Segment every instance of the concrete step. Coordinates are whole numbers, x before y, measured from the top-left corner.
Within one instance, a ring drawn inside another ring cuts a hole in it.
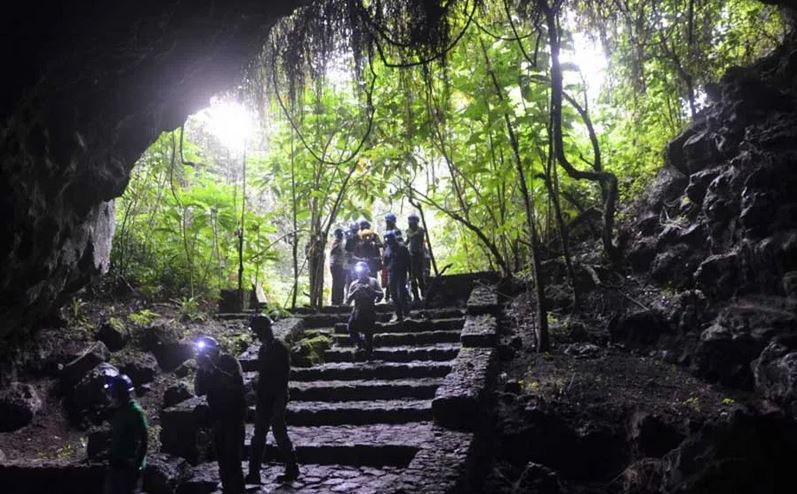
[[[303,426],[332,425],[397,424],[432,420],[432,400],[417,400],[399,399],[394,400],[344,401],[338,402],[316,401],[292,401],[288,403],[286,419],[289,425]]]
[[[442,383],[443,378],[422,378],[420,379],[367,380],[292,382],[290,386],[290,396],[292,401],[323,401],[378,400],[404,398],[432,399],[438,386]]]
[[[284,471],[284,465],[279,463],[271,463],[263,466],[260,474],[265,485],[252,487],[246,492],[270,493],[275,492],[297,494],[315,494],[336,492],[366,494],[386,493],[401,475],[401,468],[394,466],[375,467],[371,466],[336,465],[300,464],[300,478],[288,484],[278,484],[275,478]],[[220,480],[217,462],[202,463],[192,468],[190,478],[181,484],[177,494],[221,494]],[[242,466],[245,475],[248,470],[248,464],[244,462]]]
[[[451,364],[447,362],[418,361],[397,363],[372,361],[351,363],[327,363],[308,368],[292,368],[290,377],[291,381],[320,381],[343,380],[381,379],[398,379],[444,377],[451,370]]]
[[[389,347],[375,348],[371,358],[388,362],[401,362],[420,361],[424,360],[431,361],[446,361],[454,359],[459,352],[460,346],[458,343],[442,343],[422,347],[410,346]],[[356,362],[362,358],[353,348],[337,347],[324,352],[324,360],[329,363],[336,362]]]
[[[465,319],[461,317],[454,317],[452,318],[428,319],[418,319],[410,318],[403,321],[389,322],[377,322],[375,325],[375,333],[398,333],[447,330],[461,330],[465,324]],[[339,323],[334,325],[334,332],[337,334],[348,334],[347,323]]]
[[[407,465],[417,450],[434,438],[433,426],[431,422],[412,422],[403,424],[384,424],[289,427],[288,433],[301,463],[360,465]],[[266,458],[281,459],[272,432],[267,437]],[[251,439],[254,433],[254,425],[247,423],[245,445],[248,458]]]
[[[458,343],[460,340],[460,330],[444,330],[442,331],[430,331],[399,333],[375,333],[373,339],[373,343],[375,347],[423,345],[442,343]],[[333,335],[333,344],[339,346],[352,346],[349,335],[339,334]]]

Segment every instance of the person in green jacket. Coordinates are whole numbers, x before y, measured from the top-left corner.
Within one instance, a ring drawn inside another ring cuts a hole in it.
[[[277,477],[278,482],[289,482],[298,478],[300,472],[295,451],[287,432],[286,419],[286,409],[289,398],[288,384],[290,369],[290,353],[285,343],[274,337],[271,318],[262,315],[253,317],[250,323],[250,328],[262,343],[258,353],[258,381],[256,389],[257,400],[255,429],[251,444],[248,474],[246,478],[247,484],[261,484],[260,470],[268,431],[271,428],[279,450],[286,463],[285,473]]]
[[[110,419],[111,429],[111,441],[109,453],[109,469],[105,478],[103,494],[125,494],[137,492],[145,460],[148,443],[148,427],[145,413],[137,402],[131,397],[134,387],[130,378],[123,374],[108,377],[105,386],[110,398],[113,413]]]

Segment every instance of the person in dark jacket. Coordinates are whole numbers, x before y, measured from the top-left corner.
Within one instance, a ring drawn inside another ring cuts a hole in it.
[[[331,300],[331,305],[342,305],[344,298],[344,291],[346,280],[346,253],[344,243],[344,233],[342,228],[336,228],[334,231],[334,239],[332,242],[330,250],[330,272],[332,277]]]
[[[199,396],[206,395],[209,408],[209,415],[213,432],[213,443],[218,463],[223,493],[228,494],[240,494],[244,492],[245,485],[241,463],[244,457],[245,418],[247,409],[241,365],[234,356],[221,352],[217,341],[213,337],[204,336],[195,341],[196,359],[198,369],[195,378],[195,394]]]
[[[354,303],[354,307],[348,322],[348,330],[352,341],[358,349],[364,349],[369,355],[373,349],[373,335],[376,318],[375,304],[383,298],[383,292],[376,279],[370,276],[370,270],[367,263],[360,261],[355,267],[357,278],[351,283],[347,300],[347,305]]]
[[[288,348],[281,340],[274,338],[271,319],[266,316],[255,316],[250,323],[250,328],[262,343],[259,350],[257,367],[258,371],[256,418],[254,434],[251,443],[248,475],[246,479],[246,484],[261,484],[260,470],[266,443],[266,436],[270,427],[271,428],[279,450],[286,462],[285,472],[277,478],[277,482],[289,482],[299,477],[299,470],[296,454],[287,432],[286,419],[286,409],[289,398],[288,384],[290,369],[290,354]]]
[[[406,234],[406,240],[410,255],[410,280],[412,288],[413,299],[418,302],[424,294],[425,290],[426,252],[426,234],[425,229],[419,226],[419,217],[414,213],[409,215],[408,220],[408,228]]]
[[[386,250],[390,253],[384,258],[388,269],[389,289],[393,297],[396,313],[396,320],[402,321],[409,311],[409,301],[406,288],[410,267],[410,253],[406,246],[397,237],[395,233],[391,231],[385,234],[384,238],[387,246]]]
[[[110,419],[111,429],[111,442],[109,452],[109,469],[106,476],[103,490],[103,494],[127,494],[137,492],[142,470],[144,466],[148,442],[147,423],[146,416],[137,401],[132,398],[133,384],[130,378],[123,373],[112,377],[108,377],[105,386],[110,398],[113,414]]]
[[[344,299],[348,298],[348,289],[350,285],[356,278],[354,270],[357,261],[356,258],[356,254],[359,248],[360,237],[359,236],[359,229],[360,227],[358,222],[352,222],[349,227],[348,231],[345,232],[344,251],[345,249],[345,261],[346,277],[344,285],[345,287]]]
[[[402,232],[397,226],[397,218],[395,214],[390,212],[384,216],[385,224],[385,234],[392,232],[399,238],[401,238]],[[383,259],[381,275],[381,287],[389,287],[389,275],[386,262],[386,259],[389,255],[389,248],[385,242],[383,252]],[[392,295],[389,289],[385,292],[385,301],[389,302]]]

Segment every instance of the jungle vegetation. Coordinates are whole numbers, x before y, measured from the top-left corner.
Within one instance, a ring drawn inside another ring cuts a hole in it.
[[[408,212],[420,211],[431,233],[435,272],[450,264],[450,273],[488,269],[534,277],[544,259],[562,256],[573,279],[573,234],[579,227],[594,238],[594,252],[611,264],[622,261],[616,243],[616,221],[663,164],[663,147],[708,103],[712,85],[731,66],[749,64],[778,45],[787,29],[777,9],[753,0],[371,0],[326,0],[310,3],[275,25],[264,40],[262,54],[246,69],[240,85],[218,100],[238,105],[256,121],[246,137],[219,138],[239,117],[213,122],[213,110],[160,137],[139,160],[125,195],[117,200],[117,223],[113,251],[112,279],[152,298],[212,299],[221,288],[235,288],[239,282],[262,284],[274,305],[321,304],[324,296],[325,254],[333,227],[366,217],[383,229],[382,214],[393,210],[403,226]]]

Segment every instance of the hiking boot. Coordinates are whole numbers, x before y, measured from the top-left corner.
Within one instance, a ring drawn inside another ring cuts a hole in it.
[[[278,483],[284,483],[291,482],[299,477],[299,468],[297,463],[287,463],[284,474],[278,475],[276,479]]]
[[[248,484],[262,485],[262,482],[261,477],[259,472],[254,471],[250,471],[246,477],[245,479],[245,483]]]

